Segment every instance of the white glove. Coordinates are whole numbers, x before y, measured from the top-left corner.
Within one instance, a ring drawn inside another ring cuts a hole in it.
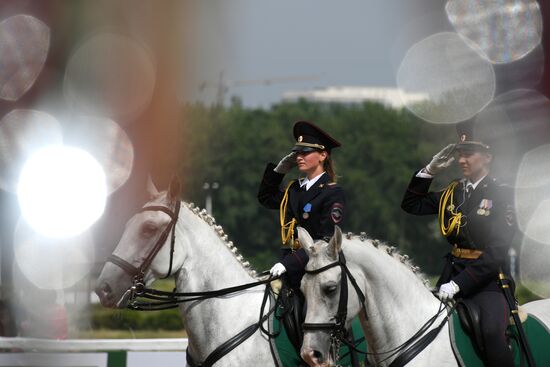
[[[270,273],[273,277],[277,277],[281,275],[286,272],[286,268],[285,267],[281,262],[277,263],[270,269]]]
[[[439,152],[435,155],[433,157],[431,161],[425,168],[427,173],[433,176],[437,174],[446,168],[450,166],[450,164],[454,161],[454,157],[451,155],[454,151],[456,144],[450,144],[444,148]]]
[[[291,169],[297,165],[296,159],[297,153],[295,152],[291,152],[291,153],[282,158],[280,162],[278,164],[274,169],[274,171],[281,174],[285,174],[289,172]]]
[[[452,280],[449,282],[441,285],[438,292],[438,296],[440,300],[445,302],[446,301],[453,299],[454,295],[460,291],[460,290],[459,286]]]

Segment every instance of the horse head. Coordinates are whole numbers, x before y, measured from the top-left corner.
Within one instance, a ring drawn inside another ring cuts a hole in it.
[[[323,241],[313,241],[308,232],[302,228],[298,229],[299,241],[309,256],[306,272],[302,280],[301,287],[307,301],[307,311],[304,326],[304,337],[301,352],[302,358],[311,366],[330,366],[334,364],[339,351],[336,334],[345,330],[351,325],[351,315],[355,315],[361,310],[361,303],[355,291],[348,292],[348,276],[345,270],[345,261],[341,253],[342,243],[342,232],[336,225],[334,233],[329,242]]]
[[[129,220],[118,244],[112,254],[107,260],[98,279],[95,291],[104,307],[126,308],[132,292],[136,290],[135,287],[143,286],[151,282],[156,278],[166,277],[180,268],[184,261],[184,253],[181,242],[175,240],[177,230],[176,225],[178,218],[181,202],[180,197],[180,187],[178,179],[173,179],[168,190],[159,193],[150,180],[147,185],[151,200],[144,205],[142,209]]]

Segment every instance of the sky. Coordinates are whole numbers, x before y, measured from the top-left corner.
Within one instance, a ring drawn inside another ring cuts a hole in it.
[[[188,59],[192,60],[191,72],[188,77],[189,95],[193,100],[200,100],[209,103],[216,101],[216,92],[222,71],[222,84],[228,87],[223,102],[228,103],[231,95],[239,96],[246,107],[266,107],[281,100],[282,94],[290,90],[306,90],[331,86],[395,86],[396,71],[407,49],[416,42],[433,33],[452,29],[445,16],[443,9],[444,2],[437,2],[429,0],[354,0],[338,1],[316,0],[280,0],[276,1],[260,0],[212,0],[197,2],[194,10],[195,18],[193,34],[200,35]],[[237,85],[240,81],[256,81],[248,85]],[[270,84],[262,83],[266,80],[273,80]],[[296,80],[280,80],[291,77]]]

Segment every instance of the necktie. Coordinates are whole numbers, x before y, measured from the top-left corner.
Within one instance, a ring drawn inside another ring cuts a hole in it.
[[[472,184],[468,184],[466,188],[466,200],[470,198],[471,195],[474,190],[474,188]]]

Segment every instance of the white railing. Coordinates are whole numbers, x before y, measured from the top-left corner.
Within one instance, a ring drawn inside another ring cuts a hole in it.
[[[0,337],[0,349],[5,350],[12,350],[50,352],[61,351],[72,352],[125,350],[128,351],[183,351],[187,348],[188,342],[187,338],[146,339],[85,339],[55,340],[32,338],[15,337],[11,338]]]
[[[149,367],[153,366],[182,367],[186,365],[185,358],[185,351],[189,341],[183,338],[165,339],[91,339],[53,340],[17,337],[13,338],[0,337],[0,367],[11,366],[69,366],[74,367],[78,366],[95,367]]]

